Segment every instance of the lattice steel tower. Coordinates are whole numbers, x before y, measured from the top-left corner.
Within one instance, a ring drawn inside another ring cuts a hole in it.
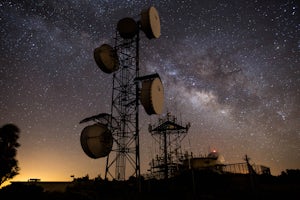
[[[138,108],[139,104],[139,99],[137,94],[139,90],[138,82],[135,81],[136,77],[139,77],[139,64],[138,60],[139,40],[139,34],[137,33],[133,38],[125,39],[120,36],[119,32],[117,32],[115,41],[116,41],[115,47],[119,56],[120,70],[113,74],[113,84],[112,101],[111,112],[119,125],[114,132],[113,135],[116,142],[116,146],[113,150],[116,154],[112,160],[110,155],[107,157],[106,174],[118,180],[125,180],[126,168],[127,161],[131,168],[134,169],[134,172],[128,172],[133,176],[139,176],[140,172],[139,143],[139,112]],[[115,175],[112,175],[110,168],[115,163]]]
[[[147,114],[161,114],[163,107],[163,88],[162,83],[158,74],[147,75],[141,77],[139,74],[139,51],[140,29],[144,32],[148,39],[156,38],[160,37],[160,20],[157,11],[153,6],[141,12],[141,19],[138,21],[128,17],[122,19],[118,21],[115,37],[115,43],[114,47],[104,44],[94,50],[94,58],[99,68],[104,72],[109,74],[113,72],[113,80],[111,114],[104,113],[82,120],[83,123],[92,119],[98,123],[84,129],[81,136],[81,142],[83,149],[87,155],[93,158],[103,157],[107,156],[105,174],[105,178],[112,178],[118,180],[124,180],[131,176],[140,177],[139,130],[139,102],[143,105]],[[115,173],[113,173],[113,165],[115,168]],[[130,175],[126,176],[127,172]]]
[[[149,131],[158,144],[160,149],[159,155],[157,155],[155,159],[152,160],[151,165],[151,172],[153,176],[159,179],[162,178],[166,179],[175,175],[178,170],[178,166],[181,165],[182,152],[181,151],[181,142],[187,134],[190,127],[190,122],[183,126],[182,122],[178,122],[177,118],[169,113],[163,118],[159,118],[158,123],[156,124],[149,124]]]

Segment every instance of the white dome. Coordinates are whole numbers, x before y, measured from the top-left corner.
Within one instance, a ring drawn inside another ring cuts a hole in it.
[[[224,157],[218,152],[214,150],[215,151],[213,151],[210,153],[208,155],[209,158],[212,158],[216,159],[219,164],[223,164],[225,161]]]

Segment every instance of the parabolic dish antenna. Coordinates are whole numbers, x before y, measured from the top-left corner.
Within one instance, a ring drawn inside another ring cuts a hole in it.
[[[134,37],[137,34],[138,30],[138,25],[134,19],[128,17],[120,20],[119,21],[117,25],[117,29],[121,37],[125,39],[130,39]]]
[[[86,154],[88,156],[95,159],[98,158],[104,157],[106,156],[111,152],[113,143],[113,139],[111,131],[106,127],[108,126],[98,123],[96,124],[90,125],[84,128],[81,133],[81,137],[80,139],[83,150]]]
[[[142,83],[142,87],[140,99],[141,103],[143,106],[145,110],[148,115],[155,114],[161,114],[163,110],[164,98],[164,91],[162,83],[160,79],[161,78],[156,78],[152,79],[144,80]]]
[[[141,21],[140,19],[141,27],[142,31],[145,33],[148,38],[149,39],[156,38],[156,39],[160,37],[161,33],[160,19],[159,16],[158,11],[152,5],[151,7],[141,12]]]
[[[118,124],[115,118],[110,115],[111,114],[105,113],[100,113],[100,114],[89,117],[84,119],[79,122],[82,123],[83,123],[91,121],[96,121],[101,124],[104,125],[105,125],[113,129],[117,127],[118,125]]]
[[[119,61],[118,56],[114,48],[107,44],[104,44],[94,50],[94,58],[98,66],[103,72],[107,73],[111,73],[118,70],[119,68]]]

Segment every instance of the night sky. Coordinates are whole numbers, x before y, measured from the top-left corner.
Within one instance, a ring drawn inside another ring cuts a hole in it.
[[[139,21],[141,11],[151,6],[157,9],[161,21],[161,38],[149,40],[142,32],[140,44],[140,75],[159,73],[163,83],[165,92],[165,100],[163,116],[169,111],[184,123],[192,123],[189,131],[182,144],[182,150],[192,152],[196,155],[206,154],[214,147],[225,157],[225,163],[241,163],[246,153],[251,158],[250,162],[270,167],[272,175],[278,175],[285,169],[300,169],[300,32],[299,1],[294,0],[280,1],[259,1],[255,0],[237,1],[230,0],[218,1],[183,0],[131,1],[108,0],[102,1],[55,1],[48,1],[0,1],[0,51],[0,124],[13,123],[21,129],[17,157],[21,169],[20,174],[13,179],[26,181],[30,178],[39,178],[43,181],[57,181],[72,180],[71,175],[82,177],[88,174],[91,179],[99,175],[104,176],[106,158],[91,159],[83,151],[80,144],[80,134],[85,125],[78,123],[84,118],[101,113],[110,113],[112,89],[112,76],[101,71],[97,66],[93,57],[94,49],[105,43],[113,45],[117,22],[124,17],[131,17]],[[158,116],[148,116],[140,106],[141,173],[146,173],[150,161],[159,151],[148,130],[148,124],[157,122]]]

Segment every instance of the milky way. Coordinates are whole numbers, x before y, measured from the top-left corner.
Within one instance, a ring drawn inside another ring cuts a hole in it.
[[[158,10],[161,22],[161,38],[149,40],[142,34],[140,44],[140,65],[142,74],[159,73],[163,82],[165,93],[164,115],[169,111],[185,122],[190,122],[191,126],[188,135],[183,142],[182,147],[197,154],[207,154],[210,148],[215,148],[224,156],[227,163],[241,162],[246,153],[253,163],[269,166],[272,174],[278,174],[286,169],[300,168],[300,36],[299,1],[191,1],[181,1],[1,1],[0,6],[1,41],[0,74],[0,124],[14,123],[21,129],[20,138],[20,147],[17,156],[21,170],[15,180],[25,180],[36,177],[46,180],[69,180],[71,174],[78,176],[103,174],[105,159],[92,160],[85,155],[80,145],[80,134],[83,128],[79,121],[88,116],[110,111],[111,104],[112,78],[100,70],[94,61],[93,50],[104,43],[113,44],[117,21],[125,17],[139,19],[140,11],[152,5]],[[147,116],[141,108],[141,170],[143,174],[149,167],[148,163],[157,153],[147,129],[149,123],[156,122],[157,116]]]

